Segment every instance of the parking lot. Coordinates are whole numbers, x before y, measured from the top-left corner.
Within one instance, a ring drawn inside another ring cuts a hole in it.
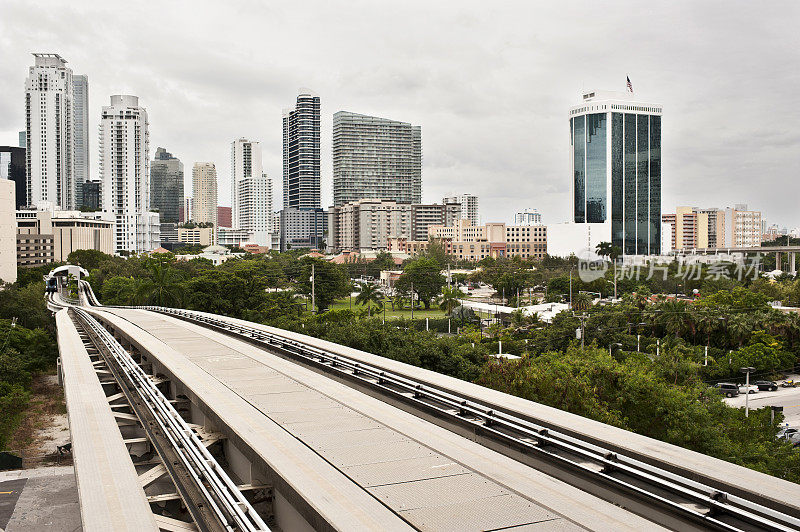
[[[793,427],[800,427],[800,387],[792,388],[780,388],[776,391],[760,391],[749,395],[749,407],[755,409],[767,406],[783,406],[783,412],[786,423]],[[724,400],[728,405],[736,407],[745,407],[746,395],[740,394],[739,396],[731,398],[725,398]]]

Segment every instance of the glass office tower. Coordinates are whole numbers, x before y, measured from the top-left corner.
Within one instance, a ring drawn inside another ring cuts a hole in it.
[[[594,229],[604,233],[603,238],[620,248],[625,255],[654,255],[660,253],[661,231],[661,122],[662,106],[635,101],[632,94],[596,91],[583,94],[583,103],[570,109],[570,133],[573,200],[573,221],[578,224],[603,224]]]

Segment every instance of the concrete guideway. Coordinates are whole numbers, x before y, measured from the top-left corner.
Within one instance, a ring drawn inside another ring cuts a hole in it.
[[[107,309],[126,322],[110,318],[112,326],[140,339],[144,330],[216,379],[215,396],[231,392],[256,406],[264,416],[275,421],[367,491],[416,527],[426,528],[425,523],[438,523],[430,529],[471,530],[495,529],[539,523],[543,526],[566,528],[581,523],[601,523],[600,528],[623,530],[657,527],[652,523],[440,427],[294,363],[273,356],[263,350],[208,329],[169,317],[136,310]],[[176,367],[172,371],[188,376],[185,367]],[[157,354],[160,361],[169,366],[166,356]]]
[[[109,527],[115,530],[145,531],[158,529],[152,512],[141,487],[136,472],[106,396],[80,335],[64,308],[56,313],[59,353],[70,427],[72,435],[72,450],[81,506],[81,513],[84,531],[101,530]]]
[[[721,490],[746,497],[756,496],[765,502],[788,507],[793,515],[800,517],[800,485],[718,459],[554,408],[434,372],[347,347],[297,333],[227,317],[198,312],[193,313],[216,318],[230,323],[263,331],[374,366],[402,375],[436,389],[444,390],[472,400],[495,406],[499,410],[539,423],[554,430],[585,439],[609,449],[685,475],[694,480],[708,483]],[[751,401],[760,394],[751,394]],[[744,401],[744,395],[739,400]]]
[[[659,473],[657,468],[650,473],[670,477],[687,488],[682,489],[697,490],[697,512],[711,500],[712,507],[724,514],[731,512],[730,517],[738,514],[737,520],[744,518],[751,523],[764,524],[764,520],[776,520],[775,527],[781,522],[786,522],[788,526],[783,529],[794,529],[798,527],[797,513],[797,498],[788,494],[798,491],[798,486],[751,470],[654,440],[554,409],[548,409],[557,414],[554,420],[564,422],[564,417],[581,419],[588,427],[586,432],[572,433],[583,439],[588,439],[604,445],[599,449],[623,449],[631,455],[638,456],[650,463],[657,463],[668,468]],[[504,405],[515,402],[545,409],[549,408],[454,379],[371,355],[319,340],[281,330],[271,329],[277,332],[271,337],[280,338],[279,343],[289,341],[290,351],[301,349],[300,345],[314,344],[323,348],[326,352],[342,354],[339,365],[335,356],[330,359],[334,366],[349,365],[345,361],[344,355],[354,355],[354,359],[377,361],[380,368],[399,367],[408,373],[429,374],[432,383],[450,391],[472,387],[479,397],[483,393],[498,395],[504,399],[488,403],[500,410],[511,411]],[[242,331],[241,335],[245,340],[259,337],[251,342],[259,343],[264,335],[255,331],[270,328],[224,317],[220,317],[192,311],[175,311],[180,314],[188,316],[203,315],[209,322],[203,326],[210,327],[213,322],[225,323],[236,322]],[[750,489],[750,485],[736,485],[727,481],[732,475],[735,479],[738,475],[757,484],[757,489],[762,488],[766,491],[760,492]],[[738,529],[739,525],[727,524],[729,519],[723,516],[721,521],[715,518],[716,525],[726,529]],[[690,464],[700,464],[705,461],[706,469],[689,469],[680,463],[681,459]],[[642,515],[653,515],[651,507],[644,506],[639,510]],[[367,364],[363,364],[363,371],[359,371],[357,363],[353,368],[353,375],[367,371]],[[324,356],[322,351],[315,351],[311,359]],[[373,379],[379,383],[381,379],[378,372],[383,370],[376,370]],[[620,447],[618,443],[635,448],[635,452],[628,451],[625,447]],[[594,435],[598,432],[609,439],[599,439]],[[696,484],[696,480],[713,483],[709,485]],[[460,396],[467,397],[471,403],[474,397],[465,393]],[[773,506],[780,509],[777,513],[769,509]],[[282,340],[291,336],[296,341]],[[552,426],[551,419],[547,419],[548,426]],[[420,379],[427,386],[430,382]],[[653,487],[661,485],[659,480]],[[235,336],[241,334],[237,332],[231,333]],[[630,505],[630,501],[620,503]],[[760,513],[763,517],[754,517]],[[664,496],[659,494],[656,499]],[[645,466],[646,470],[651,466]]]
[[[482,430],[455,427],[409,409],[375,391],[352,384],[346,376],[311,366],[250,337],[142,309],[86,308],[136,354],[136,360],[175,397],[187,402],[187,415],[199,429],[222,434],[228,464],[242,482],[269,484],[273,490],[275,520],[282,529],[402,529],[445,530],[550,529],[658,530],[642,500],[634,512],[582,490],[579,482],[565,482],[545,469],[533,469],[525,456],[486,441]],[[687,465],[706,464],[688,473],[694,480],[721,479],[720,490],[747,495],[751,486],[727,486],[725,474],[743,474],[744,480],[762,482],[765,500],[788,505],[794,514],[799,500],[777,479],[624,431],[428,371],[306,336],[215,315],[215,319],[268,333],[351,359],[411,378],[435,389],[457,394],[479,404],[492,404],[500,415],[512,414],[579,437],[591,440],[687,475]],[[657,521],[677,529],[696,529],[657,517]],[[90,291],[83,291],[80,303],[97,304]],[[465,414],[456,404],[455,418]],[[551,439],[543,431],[537,438]]]

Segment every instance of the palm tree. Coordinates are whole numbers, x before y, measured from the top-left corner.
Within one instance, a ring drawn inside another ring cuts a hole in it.
[[[688,306],[685,302],[679,301],[666,301],[660,305],[658,322],[659,321],[664,330],[678,338],[687,333],[694,337],[695,329],[694,319],[688,311]]]
[[[379,309],[382,307],[382,296],[380,291],[377,286],[367,283],[361,283],[359,293],[355,299],[356,304],[367,305],[368,309],[368,316],[371,316],[371,304],[375,302]]]
[[[592,298],[588,293],[580,292],[574,296],[573,301],[573,308],[576,310],[584,311],[589,309],[592,305]]]
[[[752,321],[747,315],[741,314],[734,314],[729,316],[727,323],[727,330],[731,346],[735,341],[738,347],[742,347],[751,334],[753,329],[752,325]]]
[[[151,274],[150,278],[141,280],[136,288],[135,299],[141,303],[150,304],[161,306],[179,306],[183,296],[183,287],[178,274],[164,263],[154,261],[146,265]]]
[[[445,286],[442,290],[442,294],[439,298],[440,308],[445,311],[446,315],[450,316],[455,308],[460,305],[460,299],[465,297],[465,294],[456,287],[449,287]]]

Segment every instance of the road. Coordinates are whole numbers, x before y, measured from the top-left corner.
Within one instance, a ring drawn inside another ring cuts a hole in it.
[[[73,532],[81,530],[80,511],[73,466],[64,466],[0,472],[0,532],[37,532],[43,530],[58,532]]]
[[[756,409],[766,406],[784,406],[783,415],[784,413],[785,421],[790,426],[800,428],[800,387],[796,388],[780,388],[776,391],[760,391],[749,396],[749,406]],[[740,395],[736,397],[723,399],[728,405],[736,407],[745,407],[746,395]]]

